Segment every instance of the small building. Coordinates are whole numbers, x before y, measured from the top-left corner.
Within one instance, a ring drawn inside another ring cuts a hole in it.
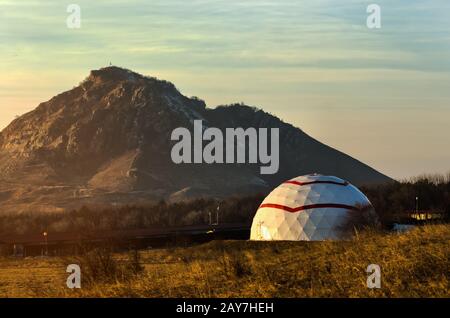
[[[415,220],[418,221],[426,221],[442,219],[443,218],[443,214],[435,211],[428,211],[422,210],[420,211],[415,211],[411,213],[410,214],[410,218]]]

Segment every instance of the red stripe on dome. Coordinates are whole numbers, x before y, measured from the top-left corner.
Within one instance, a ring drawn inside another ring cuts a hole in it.
[[[358,207],[342,204],[327,203],[321,204],[316,204],[306,205],[298,207],[292,208],[287,206],[276,204],[268,203],[267,203],[260,205],[259,209],[260,208],[271,208],[283,210],[287,212],[293,213],[301,211],[310,209],[323,208],[336,208],[359,211]]]
[[[289,180],[289,181],[284,182],[284,184],[292,184],[301,186],[305,185],[314,184],[333,184],[337,185],[346,186],[348,185],[348,182],[344,181],[345,182],[329,181],[321,181],[319,180],[315,181],[301,182],[293,180]]]

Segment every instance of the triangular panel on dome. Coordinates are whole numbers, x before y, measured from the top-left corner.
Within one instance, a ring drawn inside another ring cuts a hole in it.
[[[293,178],[277,187],[264,199],[253,220],[251,231],[251,239],[258,240],[263,239],[288,240],[311,240],[338,239],[342,238],[341,228],[349,219],[349,210],[356,211],[359,206],[371,206],[369,200],[358,189],[342,179],[336,177],[313,174]],[[264,227],[264,235],[261,234],[261,223]]]

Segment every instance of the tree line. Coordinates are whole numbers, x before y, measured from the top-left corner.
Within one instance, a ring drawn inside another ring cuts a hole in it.
[[[127,205],[115,207],[109,206],[84,206],[79,209],[60,213],[33,213],[0,215],[0,235],[41,233],[45,231],[50,232],[78,232],[83,233],[90,232],[138,229],[160,227],[170,227],[196,225],[214,223],[219,219],[219,223],[251,223],[252,218],[264,196],[260,195],[239,197],[232,197],[225,200],[206,199],[202,198],[189,201],[169,204],[162,200],[156,204],[140,205]]]
[[[222,200],[201,198],[186,202],[168,203],[163,200],[155,204],[143,205],[128,205],[116,207],[106,206],[85,206],[79,209],[60,213],[33,213],[0,215],[0,235],[41,233],[45,231],[52,232],[92,232],[150,228],[155,227],[168,227],[207,224],[215,222],[218,214],[219,223],[243,223],[250,224],[257,209],[264,198],[264,194],[239,197],[232,197]],[[384,225],[405,220],[417,208],[422,211],[441,214],[443,221],[448,221],[450,217],[450,174],[445,176],[441,175],[426,175],[407,180],[382,185],[366,187],[361,187],[361,191],[367,195]]]
[[[405,180],[376,186],[362,187],[360,189],[370,200],[381,220],[385,224],[407,220],[411,213],[414,213],[417,209],[421,212],[431,213],[440,215],[443,221],[448,221],[450,218],[450,173],[446,175],[436,174],[423,175]]]

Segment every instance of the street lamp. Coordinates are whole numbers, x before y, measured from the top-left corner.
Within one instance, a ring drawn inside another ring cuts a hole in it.
[[[220,224],[219,223],[219,217],[220,205],[217,206],[216,215],[216,225]]]
[[[417,195],[415,199],[416,199],[416,213],[418,213],[419,203],[419,198]]]
[[[48,241],[47,236],[48,238],[48,234],[45,230],[42,234],[44,238],[45,246],[45,256],[48,256]]]

